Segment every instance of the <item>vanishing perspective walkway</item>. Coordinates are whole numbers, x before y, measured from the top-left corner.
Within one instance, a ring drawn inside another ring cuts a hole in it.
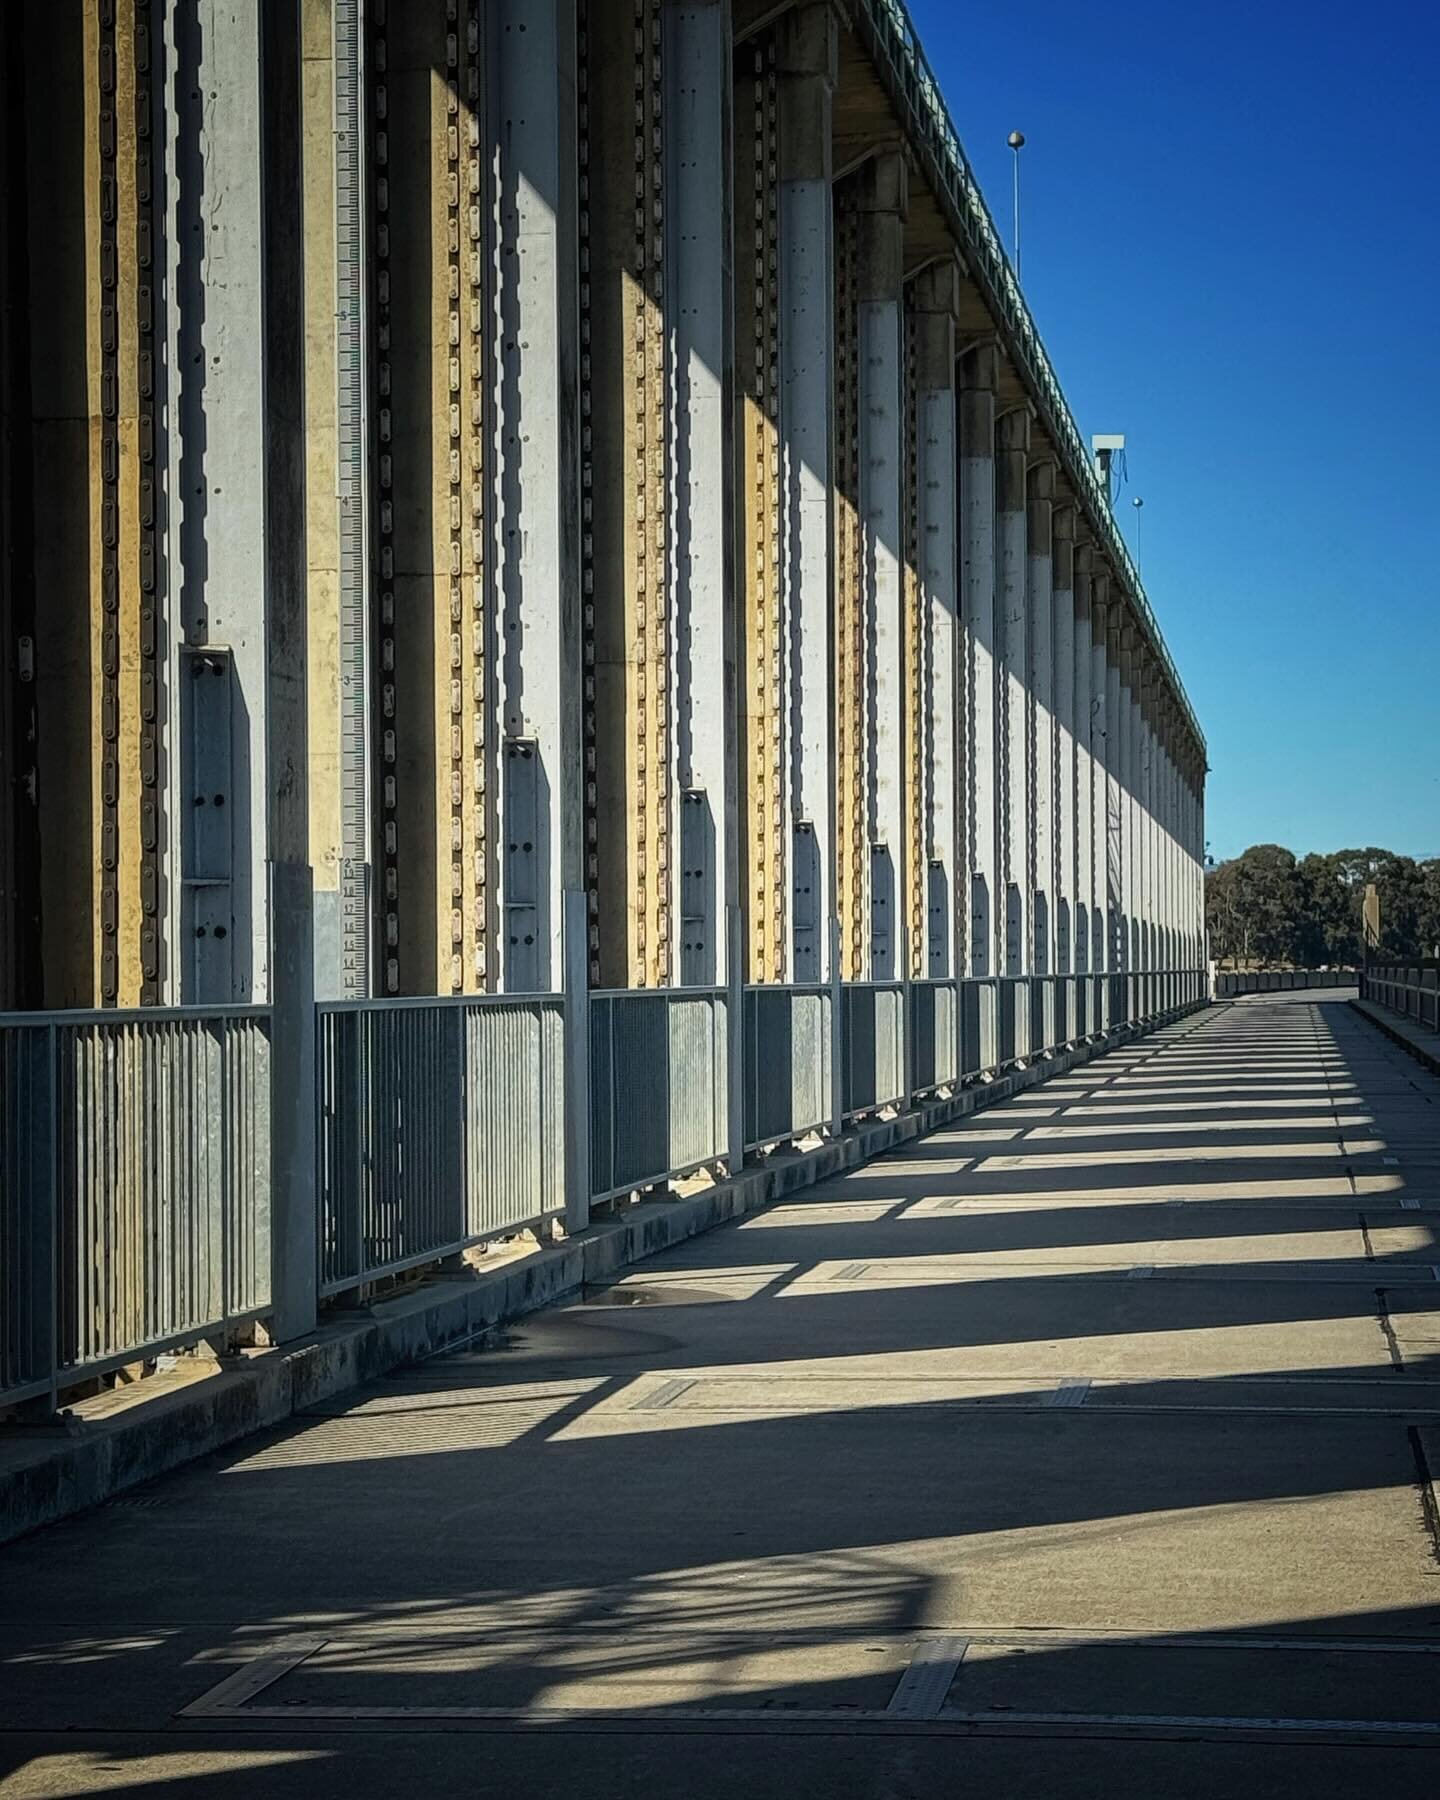
[[[614,1287],[381,1382],[298,1423],[0,1552],[5,1795],[166,1793],[307,1800],[392,1794],[798,1796],[885,1800],[944,1793],[1370,1795],[1421,1777],[1440,1746],[1440,1575],[1431,1471],[1440,1471],[1440,1085],[1331,993],[1266,996],[1214,1008],[632,1271]]]

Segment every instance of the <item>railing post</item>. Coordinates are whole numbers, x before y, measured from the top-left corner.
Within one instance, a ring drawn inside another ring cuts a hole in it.
[[[564,1161],[565,1231],[571,1236],[585,1229],[590,1223],[591,1171],[591,1122],[588,935],[588,900],[584,889],[565,889],[562,899],[563,973]]]
[[[845,1037],[843,1015],[843,992],[841,978],[841,935],[839,917],[833,914],[829,922],[828,962],[831,1008],[830,1030],[831,1036],[831,1132],[838,1137],[843,1129],[844,1115],[844,1075]]]
[[[898,934],[901,957],[901,1001],[900,1012],[901,1034],[901,1056],[902,1110],[909,1110],[912,1104],[914,1091],[914,1045],[915,1033],[912,1013],[913,997],[913,985],[910,952],[910,937],[908,924],[901,924]]]
[[[34,1158],[35,1192],[41,1197],[36,1208],[35,1229],[45,1266],[33,1270],[32,1305],[32,1351],[45,1359],[45,1372],[49,1385],[46,1414],[55,1413],[58,1396],[60,1265],[60,1218],[59,1101],[61,1089],[58,1028],[52,1022],[44,1031],[44,1076],[45,1104],[37,1108],[28,1122],[33,1150],[35,1132],[44,1131],[40,1155]],[[22,1379],[35,1373],[21,1368]]]
[[[744,989],[742,965],[742,920],[740,907],[732,902],[726,908],[727,1054],[728,1101],[728,1167],[731,1177],[737,1176],[743,1167],[745,1154],[745,1086],[746,1074],[744,1054]]]
[[[311,868],[301,863],[276,861],[270,865],[271,985],[270,1131],[273,1334],[277,1342],[286,1342],[314,1330],[318,1308],[317,1142],[318,1135],[315,997]]]

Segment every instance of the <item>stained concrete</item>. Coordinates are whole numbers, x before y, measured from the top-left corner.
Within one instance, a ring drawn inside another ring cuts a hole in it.
[[[0,1552],[0,1794],[387,1795],[391,1793],[825,1795],[885,1800],[990,1788],[1058,1795],[1358,1795],[1422,1777],[1440,1750],[1440,1548],[1431,1473],[1440,1469],[1440,1085],[1335,995],[1262,995],[1219,1007],[596,1283],[580,1298],[497,1330],[489,1341],[325,1399],[279,1429]]]

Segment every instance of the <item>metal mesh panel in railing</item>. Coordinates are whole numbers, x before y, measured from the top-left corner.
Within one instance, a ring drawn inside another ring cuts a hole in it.
[[[1073,1014],[1071,1024],[1071,1036],[1077,1042],[1087,1037],[1093,1028],[1091,1024],[1091,977],[1087,974],[1080,974],[1074,977],[1072,985],[1072,1000]]]
[[[558,997],[487,997],[328,1003],[319,1009],[318,1144],[320,1292],[329,1295],[444,1256],[496,1234],[529,1225],[563,1208],[563,1016]]]
[[[994,978],[978,977],[965,979],[961,985],[962,1029],[962,1076],[971,1077],[986,1073],[997,1066],[999,1059],[999,1009],[998,982]]]
[[[998,1030],[995,1063],[1001,1067],[1031,1054],[1032,1006],[1029,977],[1003,976],[997,979]]]
[[[203,1337],[264,1313],[271,1302],[269,1019],[264,1009],[242,1008],[200,1013],[188,1010],[12,1015],[0,1020],[0,1399],[23,1399]]]
[[[959,1003],[957,982],[945,979],[914,981],[911,986],[911,1075],[913,1092],[922,1093],[954,1083],[960,1076],[957,1036]]]
[[[796,1138],[831,1122],[831,994],[828,988],[755,984],[744,992],[745,1147],[750,1148]]]
[[[590,996],[591,1197],[601,1200],[681,1176],[728,1154],[728,1055],[726,994],[719,988],[596,991]]]
[[[898,1103],[904,1097],[904,989],[900,983],[854,983],[842,988],[842,1013],[844,1056],[842,1087],[843,1110],[846,1116]]]
[[[1031,1054],[1039,1055],[1056,1042],[1056,984],[1054,976],[1036,975],[1029,978],[1029,1041]]]

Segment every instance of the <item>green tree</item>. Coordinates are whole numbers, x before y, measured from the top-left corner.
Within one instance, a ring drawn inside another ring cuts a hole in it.
[[[1419,884],[1418,924],[1416,949],[1418,954],[1430,958],[1440,958],[1440,857],[1425,860],[1417,865]]]
[[[1251,846],[1240,857],[1213,872],[1207,883],[1207,917],[1211,920],[1212,948],[1217,956],[1281,964],[1300,960],[1306,944],[1307,888],[1293,854],[1279,844]]]
[[[1306,965],[1353,965],[1363,960],[1363,900],[1366,887],[1373,883],[1380,899],[1381,955],[1399,960],[1440,955],[1440,857],[1420,862],[1375,846],[1308,855],[1299,861],[1280,845],[1258,845],[1206,874],[1206,909],[1212,952],[1218,959]]]
[[[1306,855],[1298,866],[1307,890],[1307,917],[1304,922],[1305,960],[1308,965],[1353,965],[1361,960],[1363,880],[1358,880],[1344,853]]]

